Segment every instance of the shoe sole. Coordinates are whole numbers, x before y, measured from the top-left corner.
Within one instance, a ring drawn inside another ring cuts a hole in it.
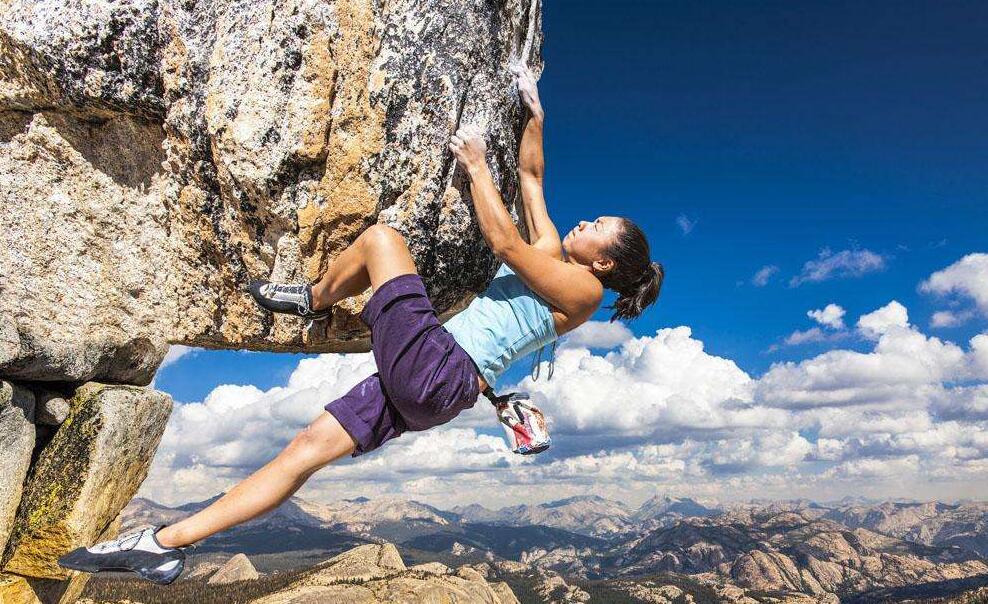
[[[161,578],[157,575],[151,575],[145,572],[128,567],[100,566],[96,566],[72,563],[59,560],[58,563],[61,567],[71,570],[93,574],[98,574],[102,572],[120,572],[133,573],[145,580],[161,585],[169,585],[179,578],[184,571],[184,562],[179,565],[180,571],[170,578],[165,579]]]

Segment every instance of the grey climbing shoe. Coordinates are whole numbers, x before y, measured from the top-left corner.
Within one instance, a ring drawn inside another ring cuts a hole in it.
[[[58,561],[59,565],[68,569],[91,573],[95,573],[107,571],[132,572],[147,580],[160,584],[169,584],[176,580],[183,571],[186,555],[182,549],[164,547],[159,544],[154,534],[162,527],[148,527],[128,534],[113,540],[101,542],[89,547],[80,547],[62,556]]]
[[[307,319],[314,319],[329,316],[331,312],[329,309],[318,311],[313,310],[312,287],[306,284],[278,284],[265,281],[255,281],[250,284],[249,290],[256,303],[263,308],[272,312],[292,314]]]

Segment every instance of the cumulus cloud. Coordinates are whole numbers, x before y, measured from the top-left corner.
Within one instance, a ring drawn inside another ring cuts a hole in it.
[[[576,329],[564,335],[562,339],[562,347],[581,347],[610,349],[618,346],[634,338],[634,334],[623,322],[588,321]]]
[[[771,281],[772,277],[780,271],[779,267],[775,265],[766,265],[761,268],[755,273],[751,279],[752,284],[757,287],[764,287]]]
[[[860,316],[857,325],[857,329],[864,337],[876,340],[889,331],[898,328],[907,328],[909,324],[907,309],[900,303],[893,300],[889,304],[870,313]]]
[[[988,253],[972,253],[944,269],[934,273],[925,281],[920,284],[921,292],[943,295],[953,294],[973,300],[983,315],[988,316]]]
[[[846,312],[841,306],[832,303],[821,309],[811,310],[807,312],[807,316],[811,318],[821,325],[836,330],[844,329],[844,323],[843,318]]]
[[[869,250],[843,250],[836,253],[825,247],[820,253],[817,259],[811,260],[805,263],[800,274],[790,279],[790,286],[795,287],[810,282],[820,282],[838,278],[845,278],[860,277],[866,274],[883,270],[886,266],[886,257]]]
[[[591,323],[572,334],[558,352],[554,378],[501,386],[529,391],[549,418],[554,447],[535,458],[515,455],[506,449],[490,405],[482,398],[453,422],[426,432],[405,434],[374,453],[353,460],[345,459],[317,473],[299,494],[316,499],[364,496],[399,495],[444,506],[482,501],[488,505],[504,505],[590,493],[641,500],[659,489],[684,495],[723,498],[817,496],[821,492],[921,496],[925,489],[934,496],[970,492],[972,482],[986,484],[988,470],[988,334],[979,334],[963,346],[926,335],[909,323],[906,307],[894,302],[858,320],[867,350],[833,350],[797,361],[776,363],[761,377],[751,376],[730,359],[710,354],[687,326],[638,337],[611,323]],[[276,455],[300,429],[324,412],[321,406],[341,395],[376,368],[371,354],[328,355],[302,360],[283,386],[263,391],[249,385],[220,385],[201,402],[177,405],[141,493],[166,504],[206,498],[228,488]],[[832,325],[844,314],[823,308],[818,315]],[[888,491],[908,484],[908,493]]]
[[[780,344],[773,344],[767,351],[774,352],[785,346],[791,347],[809,343],[836,342],[846,338],[848,334],[844,330],[844,324],[843,317],[846,312],[843,308],[835,304],[829,304],[825,308],[807,311],[807,316],[827,329],[826,331],[820,327],[814,327],[804,330],[797,330],[788,335]]]

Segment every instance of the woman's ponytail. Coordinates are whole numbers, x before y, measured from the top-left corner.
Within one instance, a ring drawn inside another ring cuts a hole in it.
[[[660,293],[665,274],[663,264],[656,262],[651,262],[648,242],[640,228],[628,219],[622,217],[623,229],[607,253],[615,262],[614,268],[600,279],[604,286],[618,293],[618,298],[610,308],[615,311],[610,320],[625,319],[633,319],[641,315],[644,310],[656,301]]]

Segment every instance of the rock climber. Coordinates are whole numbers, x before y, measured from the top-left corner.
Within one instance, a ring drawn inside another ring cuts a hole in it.
[[[641,229],[627,218],[608,216],[580,222],[561,239],[547,212],[543,189],[543,111],[535,77],[526,67],[512,67],[527,117],[520,146],[518,171],[528,240],[523,239],[503,203],[488,166],[484,136],[476,127],[460,127],[448,144],[468,180],[476,218],[490,249],[503,263],[488,288],[460,313],[441,326],[403,237],[394,229],[380,224],[369,227],[335,259],[317,283],[296,285],[256,282],[249,287],[256,302],[266,310],[311,318],[327,315],[334,304],[372,288],[373,293],[360,316],[371,330],[372,350],[379,371],[324,407],[327,411],[306,427],[273,459],[206,508],[175,524],[148,528],[66,554],[58,562],[67,568],[88,572],[128,570],[162,585],[174,581],[183,571],[186,546],[277,508],[318,470],[345,455],[362,456],[407,431],[419,431],[447,423],[468,407],[515,361],[543,347],[590,319],[600,306],[605,288],[618,292],[610,320],[635,318],[657,299],[664,277],[663,265],[651,261],[649,245]]]

